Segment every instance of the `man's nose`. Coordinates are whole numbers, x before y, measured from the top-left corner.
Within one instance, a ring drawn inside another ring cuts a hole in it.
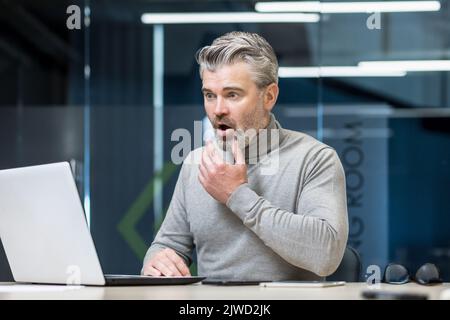
[[[219,117],[225,115],[229,114],[229,110],[223,98],[219,96],[216,101],[216,105],[214,110],[214,114]]]

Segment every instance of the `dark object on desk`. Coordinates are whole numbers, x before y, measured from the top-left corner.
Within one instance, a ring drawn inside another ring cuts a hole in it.
[[[328,281],[338,281],[355,282],[359,282],[362,268],[361,261],[360,257],[358,253],[353,247],[347,246],[342,260],[339,266],[335,272],[331,275],[325,278]]]
[[[263,287],[274,288],[324,288],[329,287],[342,286],[346,284],[346,282],[344,281],[275,281],[271,282],[264,282],[259,285]]]
[[[410,275],[408,269],[402,265],[394,263],[390,263],[385,269],[384,276],[384,281],[385,283],[394,284],[404,284],[409,282],[410,280]]]
[[[420,293],[395,292],[390,291],[370,290],[366,290],[362,292],[362,297],[366,298],[367,299],[390,300],[426,300],[428,299],[428,295]]]
[[[417,271],[415,275],[415,280],[420,284],[425,285],[429,285],[441,283],[444,281],[441,279],[440,272],[437,266],[431,263],[427,263],[423,265],[417,270]]]
[[[267,281],[259,280],[261,281],[255,280],[235,280],[215,279],[208,278],[204,280],[203,279],[202,284],[209,285],[230,286],[254,285],[258,285],[262,282],[269,282],[271,281]]]
[[[135,275],[137,276],[127,275],[105,275],[105,281],[107,286],[120,286],[153,285],[181,285],[192,284],[200,281],[206,278],[204,277],[198,277],[194,276],[186,277],[167,277],[163,276],[159,277],[143,276]]]
[[[442,283],[443,281],[440,275],[440,271],[436,265],[431,263],[426,263],[419,268],[416,273],[414,279],[416,282],[422,285],[430,285]],[[407,268],[402,265],[394,263],[391,263],[386,267],[384,275],[384,282],[391,284],[404,284],[410,282],[412,278]]]

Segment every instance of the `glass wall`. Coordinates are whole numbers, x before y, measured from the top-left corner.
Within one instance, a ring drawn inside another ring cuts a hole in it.
[[[450,238],[446,231],[450,225],[450,202],[445,194],[450,181],[450,82],[450,6],[447,0],[437,1],[438,7],[432,11],[398,12],[353,12],[358,6],[336,9],[334,1],[323,1],[316,8],[301,8],[303,16],[282,16],[275,21],[232,21],[236,12],[255,13],[256,1],[146,1],[102,0],[64,1],[46,0],[38,5],[31,1],[2,2],[0,25],[0,132],[1,146],[0,169],[36,164],[69,160],[73,163],[81,198],[102,265],[106,273],[136,273],[140,271],[143,256],[159,227],[169,204],[180,167],[172,161],[171,153],[178,141],[172,138],[173,131],[182,128],[191,133],[193,148],[195,144],[195,121],[205,120],[198,68],[194,58],[196,50],[228,31],[239,30],[260,33],[274,47],[280,63],[280,95],[274,112],[283,127],[307,133],[336,149],[346,170],[350,231],[349,244],[360,252],[364,267],[375,264],[382,268],[389,262],[401,262],[413,270],[425,262],[438,262],[448,282],[450,278]],[[228,13],[223,22],[214,21],[177,23],[142,19],[144,13]],[[4,255],[0,252],[0,275],[4,278],[10,277]],[[76,21],[76,11],[66,11],[72,3],[80,8],[80,28],[69,26]],[[278,9],[261,6],[256,8],[269,15]]]
[[[64,161],[70,161],[80,194],[83,195],[85,171],[84,152],[86,148],[84,143],[85,81],[83,70],[85,56],[84,31],[80,29],[69,33],[66,27],[66,10],[68,3],[56,1],[37,2],[33,1],[2,1],[0,7],[0,169]],[[12,278],[2,245],[0,245],[0,280],[11,280]],[[73,5],[84,6],[82,1],[70,1]]]
[[[441,10],[426,12],[384,12],[376,14],[358,13],[330,13],[321,15],[321,62],[325,74],[322,78],[322,93],[324,141],[337,149],[346,171],[350,229],[349,244],[356,248],[362,256],[365,268],[371,264],[384,265],[390,262],[397,262],[405,265],[413,272],[425,262],[436,262],[441,268],[448,280],[450,273],[450,238],[447,231],[450,224],[449,202],[445,195],[450,181],[450,118],[449,50],[450,14],[448,1],[441,1]],[[327,77],[326,72],[333,66],[340,67],[341,77]],[[353,70],[359,71],[359,76],[344,74]],[[356,66],[360,69],[342,69]]]

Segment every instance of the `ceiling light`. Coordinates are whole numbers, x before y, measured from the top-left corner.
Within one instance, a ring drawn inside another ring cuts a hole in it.
[[[266,13],[244,12],[212,12],[210,13],[146,13],[141,16],[142,23],[149,24],[196,24],[209,23],[213,24],[224,23],[317,23],[320,19],[319,14],[289,13]]]

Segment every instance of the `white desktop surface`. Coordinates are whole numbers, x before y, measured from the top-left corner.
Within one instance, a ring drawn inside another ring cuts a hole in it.
[[[321,288],[265,288],[257,286],[215,286],[198,284],[170,286],[144,286],[122,287],[94,287],[90,286],[74,287],[55,286],[6,283],[0,283],[0,300],[7,299],[54,299],[58,300],[75,299],[101,300],[128,299],[138,300],[147,299],[153,300],[157,299],[166,300],[232,300],[291,300],[312,299],[316,300],[343,299],[362,299],[361,292],[369,288],[366,283],[348,283],[344,286]],[[440,299],[442,291],[450,289],[450,282],[433,286],[424,286],[414,283],[410,283],[403,285],[380,284],[379,289],[392,291],[425,293],[429,295],[429,299]]]

